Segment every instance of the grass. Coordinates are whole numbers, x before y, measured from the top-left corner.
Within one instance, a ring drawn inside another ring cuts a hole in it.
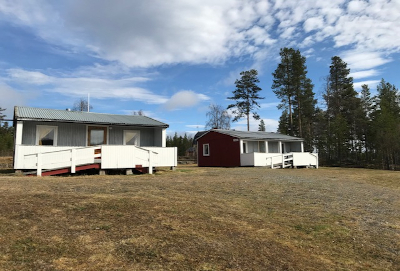
[[[175,171],[159,170],[155,175],[50,177],[43,178],[0,175],[0,270],[400,270],[400,173],[374,170],[333,168],[272,170],[261,168],[199,168],[185,164]]]

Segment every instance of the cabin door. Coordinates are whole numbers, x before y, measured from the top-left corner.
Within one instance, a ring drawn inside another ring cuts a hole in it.
[[[103,145],[107,144],[107,127],[93,126],[88,126],[88,146]]]

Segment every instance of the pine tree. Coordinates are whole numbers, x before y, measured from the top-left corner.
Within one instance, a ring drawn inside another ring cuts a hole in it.
[[[309,151],[313,149],[313,124],[315,116],[315,110],[316,100],[314,99],[313,86],[312,82],[307,76],[306,58],[301,55],[300,51],[292,48],[282,48],[280,52],[281,61],[273,74],[274,77],[272,87],[273,90],[282,103],[277,107],[284,110],[280,119],[279,130],[282,134],[285,130],[288,135],[303,137],[305,140],[305,149]]]
[[[248,71],[244,71],[240,73],[241,79],[235,81],[236,88],[233,92],[234,97],[228,97],[228,99],[234,100],[237,102],[234,104],[230,104],[227,109],[236,108],[232,112],[235,116],[233,120],[235,122],[241,118],[246,116],[247,120],[247,130],[250,131],[250,113],[252,113],[255,120],[261,119],[259,118],[261,117],[257,114],[256,109],[261,107],[256,100],[265,99],[259,96],[259,93],[262,89],[256,84],[259,83],[258,74],[257,70],[253,69]]]

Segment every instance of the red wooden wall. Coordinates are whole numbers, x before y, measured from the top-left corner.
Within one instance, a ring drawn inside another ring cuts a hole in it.
[[[240,140],[231,136],[212,131],[210,131],[198,140],[198,166],[204,166],[227,167],[235,167],[240,166]],[[203,144],[209,144],[210,156],[203,156]]]

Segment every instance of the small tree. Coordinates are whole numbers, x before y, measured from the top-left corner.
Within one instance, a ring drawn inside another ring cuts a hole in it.
[[[211,104],[209,107],[209,111],[206,114],[207,118],[208,116],[208,120],[206,123],[206,128],[210,128],[221,129],[229,130],[230,129],[230,125],[231,117],[227,111],[220,105]]]
[[[133,110],[132,115],[145,116],[144,112],[141,108],[139,111],[134,111]]]
[[[263,120],[262,118],[259,125],[258,131],[265,131],[266,130],[264,121]]]
[[[75,101],[73,106],[72,111],[82,111],[87,112],[91,110],[94,108],[90,105],[89,105],[88,100],[84,98],[81,98]],[[89,106],[89,110],[88,109]]]
[[[6,115],[5,116],[2,112],[6,110],[7,109],[4,109],[0,107],[0,121],[3,120]]]
[[[258,94],[262,89],[256,84],[259,83],[258,74],[257,70],[252,69],[248,71],[244,71],[240,73],[242,79],[234,81],[237,89],[233,91],[233,97],[228,97],[228,99],[234,100],[237,102],[234,104],[230,104],[227,109],[236,108],[232,112],[235,116],[233,120],[235,122],[241,118],[245,116],[247,117],[247,130],[250,131],[250,113],[253,113],[253,118],[259,121],[260,117],[255,110],[261,107],[256,100],[265,99]]]

